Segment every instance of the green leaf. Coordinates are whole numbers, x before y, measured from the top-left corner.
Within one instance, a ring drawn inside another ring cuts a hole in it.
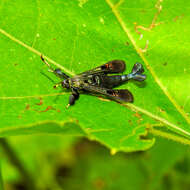
[[[184,158],[187,152],[188,147],[182,146],[181,144],[167,140],[159,138],[155,139],[157,140],[154,147],[148,151],[147,151],[145,156],[144,154],[144,158],[142,161],[144,166],[149,173],[149,179],[152,179],[147,181],[148,185],[148,189],[157,189],[160,184],[165,183],[164,178],[166,176],[170,174],[172,175],[175,168],[175,165]]]
[[[3,190],[3,185],[2,174],[1,171],[2,173],[1,166],[1,161],[0,164],[0,190]]]
[[[21,163],[23,168],[31,175],[34,180],[35,178],[35,185],[37,182],[39,178],[40,183],[44,183],[42,181],[43,176],[39,176],[41,175],[45,175],[49,176],[53,174],[51,172],[51,174],[47,172],[47,167],[51,167],[47,165],[51,165],[52,168],[56,166],[51,163],[47,163],[48,157],[51,154],[55,156],[54,160],[57,161],[57,151],[61,154],[68,155],[67,150],[76,142],[76,138],[72,137],[65,137],[58,135],[29,135],[25,136],[13,136],[8,138],[7,140],[10,145],[10,146],[15,153],[16,158],[20,160]],[[18,181],[18,180],[22,174],[23,173],[18,170],[18,168],[14,167],[13,163],[9,162],[10,158],[8,159],[8,155],[5,154],[3,158],[2,160],[1,158],[2,164],[2,168],[4,176],[4,181],[9,183],[14,181]],[[40,171],[37,174],[36,171]],[[1,151],[1,146],[0,149]],[[46,165],[45,167],[43,166]],[[44,170],[45,172],[42,171]]]
[[[76,143],[75,138],[64,138],[63,136],[55,135],[29,135],[27,136],[9,137],[9,144],[12,148],[21,162],[23,166],[30,174],[35,181],[36,189],[61,189],[55,187],[59,184],[63,189],[102,189],[124,189],[137,190],[146,184],[146,189],[150,190],[154,189],[158,189],[159,186],[168,187],[168,189],[172,189],[167,182],[172,179],[172,187],[175,187],[176,183],[182,187],[189,183],[189,163],[188,147],[181,144],[166,140],[157,138],[157,140],[154,147],[147,151],[127,154],[123,153],[118,153],[115,155],[110,155],[110,152],[101,145],[83,139]],[[19,182],[21,173],[7,160],[9,160],[6,156],[2,159],[4,186],[9,186]],[[176,180],[176,175],[177,171],[180,178]],[[180,188],[184,190],[189,188]]]
[[[91,1],[63,1],[59,0],[55,1],[46,0],[24,2],[20,0],[15,2],[9,1],[2,1],[1,5],[0,26],[1,59],[0,88],[0,99],[1,103],[0,110],[1,123],[0,128],[0,136],[41,133],[59,133],[68,135],[83,136],[96,140],[112,149],[112,153],[119,151],[128,151],[145,150],[153,145],[155,140],[140,138],[147,134],[146,128],[159,125],[170,129],[179,134],[189,137],[190,131],[189,125],[190,119],[188,114],[190,106],[189,95],[189,75],[190,71],[187,66],[189,62],[187,37],[189,32],[188,21],[188,8],[184,8],[184,3],[178,0],[174,3],[157,1],[153,2],[121,0]],[[132,82],[124,85],[120,88],[127,88],[133,93],[135,100],[134,104],[126,104],[122,105],[115,102],[84,94],[81,95],[75,106],[65,109],[68,102],[69,93],[65,91],[57,97],[59,90],[52,89],[52,82],[42,75],[41,71],[57,82],[59,82],[53,74],[47,72],[48,68],[40,60],[41,53],[50,64],[61,67],[68,74],[74,74],[79,73],[114,59],[122,59],[126,61],[127,67],[126,73],[130,71],[135,62],[140,62],[144,65],[147,76],[146,85],[144,86]],[[149,29],[144,28],[149,26],[153,21],[153,25]],[[141,50],[147,45],[146,52]],[[155,25],[160,22],[160,25]]]
[[[149,150],[145,152],[132,153],[128,154],[121,154],[119,153],[113,156],[112,156],[104,149],[92,143],[87,145],[81,143],[80,148],[86,150],[80,154],[76,159],[78,163],[74,165],[77,166],[73,168],[75,174],[63,183],[65,189],[69,189],[69,187],[74,186],[73,189],[77,189],[77,185],[81,185],[80,189],[84,189],[85,187],[89,187],[86,189],[97,189],[97,185],[99,187],[103,186],[102,189],[126,189],[135,190],[142,189],[142,186],[149,190],[157,189],[160,184],[167,184],[163,177],[174,174],[175,164],[182,160],[187,152],[188,147],[182,146],[181,144],[170,141],[163,139],[158,138],[156,142],[154,147]],[[189,176],[187,172],[185,176]],[[83,180],[83,183],[78,182]],[[85,149],[89,149],[88,151]]]

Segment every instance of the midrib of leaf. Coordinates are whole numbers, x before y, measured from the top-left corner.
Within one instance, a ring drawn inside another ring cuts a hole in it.
[[[132,110],[137,112],[137,111],[141,112],[146,115],[153,119],[157,119],[156,120],[161,122],[179,131],[184,133],[185,134],[190,136],[190,133],[186,131],[185,131],[179,127],[174,124],[171,123],[166,120],[165,119],[153,114],[148,111],[141,108],[137,106],[131,104],[127,106],[126,107]],[[0,27],[0,33],[1,33],[7,37],[20,45],[24,47],[30,51],[40,56],[43,54],[39,51],[21,41],[13,36],[2,29]],[[53,60],[46,56],[43,57],[51,63],[58,67],[69,74],[73,76],[75,74],[61,65],[57,63]],[[36,95],[32,96],[28,96],[12,97],[0,97],[0,99],[23,99],[41,97],[41,95]],[[129,32],[130,37],[129,37],[133,42],[135,45],[135,42]],[[56,92],[55,94],[49,95],[43,95],[46,96],[53,96],[58,94]],[[105,0],[108,2],[113,6],[109,0]],[[122,22],[124,27],[125,27],[124,23]],[[128,34],[127,31],[126,33]],[[135,46],[137,47],[136,44]]]
[[[75,74],[61,65],[57,63],[53,60],[46,56],[45,56],[39,51],[30,46],[19,40],[10,34],[8,33],[4,30],[0,28],[0,33],[1,33],[10,39],[24,47],[30,51],[36,54],[40,57],[42,54],[44,58],[51,63],[61,69],[65,72],[73,76],[74,74],[75,76]]]
[[[189,136],[190,134],[190,133],[184,130],[172,123],[163,118],[160,117],[154,114],[153,114],[150,112],[144,109],[139,107],[132,104],[129,104],[125,106],[129,108],[132,110],[138,111],[148,116],[149,116],[149,117],[161,122],[162,123],[167,125],[173,128],[174,129],[175,129]]]
[[[124,1],[120,0],[115,6],[110,0],[105,0],[111,9],[122,28],[128,37],[131,41],[135,49],[141,58],[144,62],[147,68],[150,72],[155,80],[155,81],[161,89],[166,96],[167,96],[170,101],[175,107],[180,114],[184,117],[188,124],[190,124],[190,119],[184,111],[178,104],[175,100],[170,94],[167,90],[167,89],[161,82],[157,76],[155,72],[151,66],[150,65],[147,59],[145,58],[143,53],[136,43],[128,28],[126,27],[125,23],[120,16],[119,11],[117,9],[122,3]]]

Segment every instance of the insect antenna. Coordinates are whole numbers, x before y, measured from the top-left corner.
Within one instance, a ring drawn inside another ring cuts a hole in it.
[[[42,72],[39,72],[54,84],[53,88],[56,88],[61,85],[61,82],[60,82],[56,84],[55,85],[55,81],[49,77],[49,76]],[[60,95],[57,95],[54,100],[56,102],[58,99]],[[62,92],[61,90],[60,93]]]
[[[43,57],[42,54],[40,57],[43,62],[49,67],[51,73],[52,71],[54,74],[55,71],[50,65]]]
[[[42,55],[40,57],[43,62],[48,66],[50,72],[52,72],[58,77],[62,79],[65,79],[70,77],[68,76],[59,69],[55,69],[52,67],[51,66],[44,58]]]
[[[52,79],[47,75],[43,72],[41,71],[40,73],[44,76],[50,81],[54,84],[55,84],[55,81]]]

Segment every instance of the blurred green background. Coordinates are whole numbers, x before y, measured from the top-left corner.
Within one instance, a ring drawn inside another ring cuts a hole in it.
[[[163,190],[188,190],[190,186],[190,182],[189,178],[190,172],[190,155],[189,148],[174,142],[163,139],[157,139],[155,145],[152,149],[145,152],[140,151],[133,153],[118,153],[115,155],[111,155],[109,150],[95,142],[84,139],[74,139],[69,137],[55,136],[40,136],[12,137],[9,140],[9,144],[19,159],[21,164],[29,175],[23,175],[23,171],[18,168],[11,159],[9,153],[1,154],[1,161],[4,185],[5,189],[41,189],[39,190],[53,189],[57,190],[64,189],[74,190],[78,189],[109,190],[128,189],[132,190],[143,189],[154,190],[152,189]]]
[[[21,0],[10,1],[6,0],[0,0],[0,52],[1,58],[0,67],[0,189],[11,190],[59,190],[63,189],[72,190],[80,189],[89,190],[134,190],[144,189],[151,190],[190,190],[190,155],[189,151],[190,139],[190,45],[190,14],[190,2],[183,0],[168,1],[162,0],[137,0],[133,1],[127,0],[29,0],[25,1]],[[71,76],[90,69],[115,59],[125,60],[127,68],[125,73],[129,73],[136,61],[143,64],[147,78],[144,83],[130,82],[117,88],[129,89],[133,95],[135,100],[133,104],[120,104],[101,97],[82,94],[74,106],[66,109],[70,92],[60,89],[52,89],[53,84],[60,82],[48,69],[40,59],[41,53],[54,68],[58,67]]]

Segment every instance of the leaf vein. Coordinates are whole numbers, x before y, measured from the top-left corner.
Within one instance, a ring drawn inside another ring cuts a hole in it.
[[[111,0],[105,0],[111,9],[119,23],[126,34],[131,41],[135,49],[144,62],[147,68],[150,72],[155,80],[155,81],[164,93],[168,98],[173,105],[174,105],[177,110],[187,122],[189,125],[190,123],[190,119],[183,109],[181,108],[175,100],[170,94],[167,90],[167,89],[161,82],[158,78],[155,72],[151,66],[150,65],[148,61],[144,56],[143,53],[136,43],[128,28],[126,26],[124,22],[120,16],[119,12],[115,7]],[[190,134],[190,133],[186,132],[186,133]]]
[[[30,51],[38,55],[39,56],[41,56],[42,54],[41,52],[26,44],[20,40],[16,38],[10,34],[8,33],[4,30],[0,28],[0,33],[4,35],[10,39],[11,40],[15,42],[24,47]],[[65,72],[73,76],[74,74],[74,73],[67,69],[63,66],[59,64],[50,58],[46,56],[43,55],[43,57],[48,61],[54,65],[61,69]]]

